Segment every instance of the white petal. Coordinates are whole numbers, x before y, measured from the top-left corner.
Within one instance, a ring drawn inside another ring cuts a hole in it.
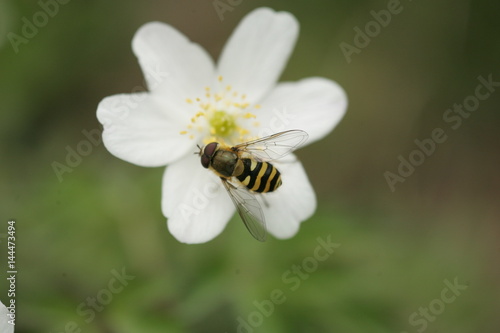
[[[269,205],[261,204],[265,217],[268,231],[278,238],[289,238],[296,234],[299,228],[300,223],[312,216],[316,208],[316,196],[303,167],[299,160],[291,163],[275,163],[279,170],[280,169],[283,185],[274,192],[265,194],[264,199]]]
[[[10,313],[6,306],[1,302],[0,303],[0,332],[5,333],[13,333],[14,331],[14,325],[10,324],[8,321],[12,319],[9,316]]]
[[[191,155],[167,167],[163,179],[162,192],[162,207],[163,213],[168,219],[167,223],[170,231],[179,241],[186,243],[204,243],[219,235],[235,212],[234,207],[219,178],[214,175],[212,171],[202,168],[198,156]]]
[[[230,38],[224,48],[219,61],[218,72],[223,78],[225,84],[229,84],[236,90],[247,95],[249,102],[256,102],[275,85],[293,49],[298,35],[299,25],[296,19],[290,14],[286,12],[275,12],[268,8],[259,8],[250,13],[243,19]]]
[[[142,166],[152,167],[165,165],[178,159],[182,156],[195,151],[196,138],[191,140],[187,135],[181,135],[180,131],[186,129],[187,120],[180,117],[172,112],[168,112],[170,106],[149,93],[144,93],[116,95],[105,98],[99,105],[97,111],[97,117],[103,126],[103,141],[107,149],[114,155],[126,161]]]
[[[328,79],[315,77],[291,83],[290,82],[280,83],[262,102],[262,108],[255,112],[260,125],[256,130],[259,137],[291,129],[300,129],[305,131],[310,135],[306,145],[324,137],[335,127],[342,118],[345,113],[347,106],[347,97],[343,89],[336,83]]]
[[[194,99],[201,96],[204,92],[204,87],[212,84],[215,76],[214,71],[214,63],[206,51],[197,44],[191,42],[181,33],[169,25],[158,22],[152,22],[146,24],[139,29],[132,40],[132,48],[138,59],[146,78],[150,91],[161,94],[165,98],[177,103],[181,110],[187,98]]]

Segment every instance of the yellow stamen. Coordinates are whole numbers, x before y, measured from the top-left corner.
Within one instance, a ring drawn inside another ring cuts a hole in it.
[[[233,144],[238,142],[243,142],[249,139],[252,127],[261,125],[256,121],[257,115],[251,112],[248,112],[250,107],[258,109],[262,106],[247,102],[247,95],[235,90],[234,86],[224,83],[216,85],[218,87],[212,91],[211,87],[205,85],[203,94],[197,97],[195,95],[185,99],[186,103],[195,105],[198,109],[193,114],[185,129],[179,133],[187,136],[191,139],[200,138],[203,143],[208,139],[221,142],[228,139],[228,144]],[[217,80],[223,83],[223,76],[218,76]],[[245,119],[250,120],[250,122],[245,122]]]
[[[243,116],[245,119],[256,118],[256,115],[251,113],[247,113]]]
[[[249,134],[249,131],[245,129],[239,128],[238,127],[238,131],[241,136],[243,136]]]

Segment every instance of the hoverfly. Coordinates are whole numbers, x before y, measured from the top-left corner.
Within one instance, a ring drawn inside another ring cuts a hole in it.
[[[221,180],[246,227],[253,237],[260,241],[265,241],[267,233],[265,219],[256,195],[276,191],[281,185],[281,175],[277,168],[269,162],[281,158],[300,146],[307,140],[308,134],[301,130],[289,130],[255,140],[243,143],[230,147],[218,142],[212,142],[200,148],[199,154],[202,166],[213,171]]]

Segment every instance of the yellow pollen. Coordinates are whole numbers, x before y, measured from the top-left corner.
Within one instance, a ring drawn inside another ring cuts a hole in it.
[[[227,111],[217,110],[210,117],[209,121],[211,132],[211,134],[215,135],[219,137],[226,137],[230,136],[233,132],[238,127],[235,120],[235,116],[226,112]]]
[[[243,116],[245,119],[256,118],[256,115],[255,115],[251,113],[247,113]]]
[[[216,136],[212,135],[213,136],[206,137],[203,139],[203,143],[206,144],[217,141],[225,145],[226,145],[223,139],[224,138],[217,138]]]
[[[241,136],[242,136],[246,135],[250,133],[248,130],[242,128],[238,128],[238,131]]]
[[[185,129],[187,129],[179,132],[181,135],[185,135],[191,139],[198,138],[203,142],[209,139],[213,141],[218,141],[229,140],[229,144],[232,144],[248,140],[253,128],[260,125],[256,120],[256,114],[249,112],[251,108],[259,109],[261,105],[250,103],[246,94],[236,91],[234,87],[224,82],[223,84],[218,84],[216,89],[212,90],[210,86],[205,86],[201,96],[193,96],[185,99],[185,103],[192,104],[198,109],[193,114]],[[223,76],[218,76],[217,80],[223,83]]]

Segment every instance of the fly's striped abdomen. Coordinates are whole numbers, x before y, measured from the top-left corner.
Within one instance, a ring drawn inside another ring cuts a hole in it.
[[[271,192],[277,189],[281,184],[281,179],[280,172],[271,164],[267,162],[260,162],[253,159],[245,158],[240,160],[242,161],[244,168],[240,175],[235,176],[237,179],[250,190],[261,193]]]

